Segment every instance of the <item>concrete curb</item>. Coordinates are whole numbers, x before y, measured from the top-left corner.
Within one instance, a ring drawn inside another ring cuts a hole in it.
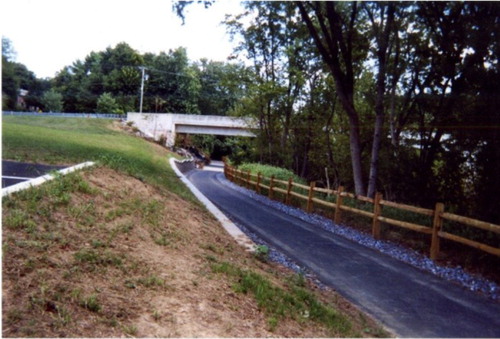
[[[177,160],[174,158],[170,158],[170,164],[172,168],[176,174],[180,179],[191,191],[197,198],[201,202],[202,202],[209,211],[222,225],[227,232],[235,239],[237,243],[245,248],[249,252],[255,252],[256,244],[245,234],[231,221],[226,217],[220,209],[219,209],[194,186],[184,175],[177,167],[176,164]]]
[[[2,198],[16,192],[40,185],[55,178],[55,176],[51,174],[46,174],[46,175],[39,177],[7,187],[2,189]],[[65,175],[72,172],[88,167],[92,166],[96,163],[92,162],[86,162],[67,168],[58,171],[61,175]]]

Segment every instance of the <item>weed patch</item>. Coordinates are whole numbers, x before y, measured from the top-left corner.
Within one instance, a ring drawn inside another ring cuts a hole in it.
[[[26,229],[30,230],[36,227],[35,222],[30,218],[29,214],[22,210],[18,209],[14,209],[8,214],[4,221],[5,225],[9,228],[15,230],[22,229]]]
[[[149,275],[149,276],[142,278],[138,279],[138,281],[137,282],[142,285],[149,288],[154,287],[164,287],[165,285],[165,280],[156,276],[157,275]]]
[[[74,257],[76,261],[83,264],[87,264],[103,266],[108,266],[121,267],[123,263],[123,259],[121,255],[116,254],[108,250],[103,251],[99,251],[95,249],[82,249],[75,253]]]
[[[84,308],[96,313],[100,311],[102,307],[99,302],[97,296],[94,294],[84,298],[80,301],[80,306]]]
[[[233,288],[236,292],[246,294],[253,294],[260,309],[261,309],[268,315],[268,324],[271,330],[275,330],[279,320],[288,317],[298,321],[306,321],[311,320],[325,325],[337,335],[348,336],[353,336],[351,324],[349,320],[330,307],[327,306],[318,301],[312,293],[299,286],[294,285],[288,291],[273,285],[270,281],[260,274],[250,271],[241,269],[227,262],[221,263],[213,263],[211,266],[213,272],[226,274],[234,280]]]

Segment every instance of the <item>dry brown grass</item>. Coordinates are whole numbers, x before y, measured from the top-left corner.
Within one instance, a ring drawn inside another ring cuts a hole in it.
[[[149,337],[261,337],[387,336],[379,326],[331,290],[320,290],[308,282],[308,287],[318,298],[341,314],[350,324],[349,332],[340,332],[306,318],[283,317],[276,322],[270,322],[270,317],[257,303],[252,294],[239,293],[232,287],[238,282],[229,276],[214,272],[211,265],[222,262],[260,274],[277,287],[288,291],[293,273],[277,265],[260,261],[240,247],[204,209],[164,190],[159,190],[140,181],[106,168],[102,167],[69,177],[65,182],[45,185],[38,189],[16,195],[3,201],[3,333],[4,337],[119,337],[126,336]]]

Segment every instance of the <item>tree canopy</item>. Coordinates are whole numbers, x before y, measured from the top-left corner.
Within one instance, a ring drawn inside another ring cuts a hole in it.
[[[65,67],[52,79],[37,79],[25,66],[15,62],[15,53],[9,41],[2,39],[2,100],[4,109],[15,109],[21,88],[29,92],[25,100],[27,107],[45,107],[48,103],[44,95],[60,93],[64,112],[91,112],[103,110],[125,112],[138,111],[143,68],[145,73],[143,111],[253,116],[260,126],[255,140],[227,142],[239,149],[237,159],[245,159],[288,168],[306,179],[341,184],[358,194],[371,196],[379,190],[386,198],[432,208],[437,201],[445,201],[451,210],[499,223],[500,213],[496,197],[500,191],[500,165],[499,38],[500,5],[496,2],[396,2],[250,1],[244,3],[245,13],[227,17],[224,23],[230,33],[241,38],[234,57],[247,63],[189,60],[185,48],[180,48],[157,54],[141,54],[124,42],[101,51],[93,51],[85,58]],[[185,6],[196,2],[209,6],[210,1],[174,2],[174,8],[182,17]],[[221,145],[212,138],[198,138],[205,145]]]
[[[500,171],[498,97],[492,89],[499,84],[498,60],[499,4],[491,2],[343,2],[298,1],[294,2],[249,2],[245,4],[251,23],[246,26],[241,17],[229,18],[226,23],[233,34],[240,34],[244,40],[237,51],[253,61],[256,79],[243,102],[247,106],[242,111],[256,116],[261,125],[259,156],[260,161],[294,168],[296,172],[314,181],[324,176],[326,166],[331,180],[346,185],[359,194],[372,196],[379,189],[389,198],[430,207],[438,200],[453,202],[456,207],[483,218],[499,221],[500,215],[493,206],[496,202],[483,193],[500,192],[500,178],[492,173]]]

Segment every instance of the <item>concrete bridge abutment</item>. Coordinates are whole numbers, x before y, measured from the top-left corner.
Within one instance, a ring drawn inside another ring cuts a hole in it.
[[[127,113],[127,122],[133,122],[135,126],[148,137],[159,140],[163,137],[166,139],[166,146],[170,147],[174,146],[177,133],[234,136],[255,137],[255,134],[250,130],[255,128],[252,118],[246,118],[210,115],[178,114],[167,113]]]

